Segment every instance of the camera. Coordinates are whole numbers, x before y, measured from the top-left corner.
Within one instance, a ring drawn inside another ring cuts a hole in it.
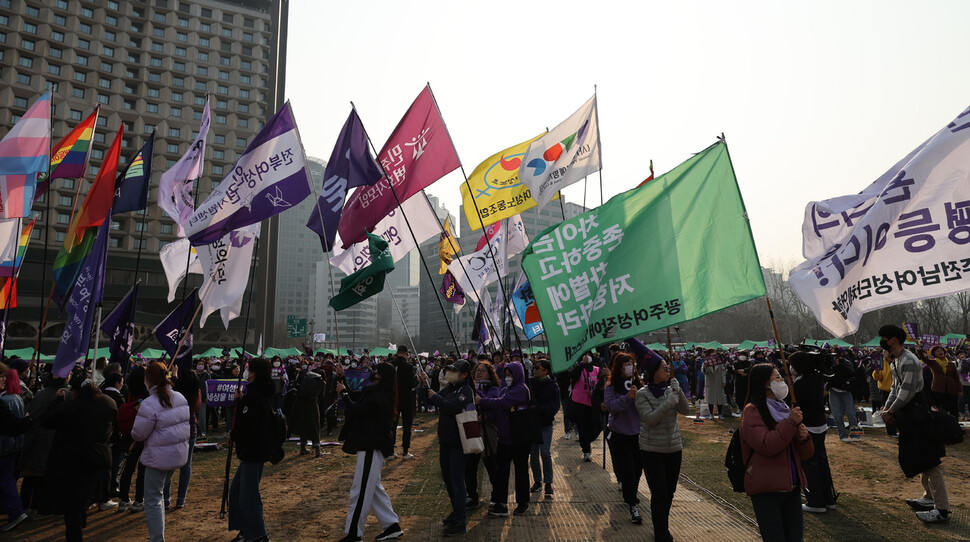
[[[796,351],[791,354],[788,360],[792,367],[800,374],[806,375],[813,374],[819,374],[827,378],[835,375],[836,360],[834,355],[818,347],[810,345],[799,345]]]

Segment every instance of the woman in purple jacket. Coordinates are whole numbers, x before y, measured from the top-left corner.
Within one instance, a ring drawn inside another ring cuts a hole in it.
[[[528,510],[530,497],[529,474],[529,455],[531,443],[528,435],[513,435],[510,430],[509,411],[528,408],[530,393],[525,383],[524,370],[520,363],[508,363],[504,368],[505,384],[494,398],[479,396],[478,404],[486,411],[493,411],[498,414],[496,421],[498,439],[493,498],[494,504],[488,510],[489,516],[508,517],[508,506],[507,508],[510,467],[514,463],[515,473],[515,489],[517,506],[513,513],[517,515],[525,514]]]
[[[635,405],[636,393],[642,386],[633,356],[627,353],[620,353],[614,356],[610,379],[605,389],[604,400],[609,412],[610,448],[617,476],[621,484],[624,501],[629,506],[631,522],[635,524],[642,524],[642,519],[639,508],[638,489],[641,474],[641,468],[639,444],[640,424],[640,417]]]
[[[151,542],[163,542],[165,514],[163,503],[163,493],[166,482],[170,483],[174,471],[182,467],[187,461],[190,436],[190,411],[187,400],[179,393],[172,390],[167,378],[167,368],[162,362],[152,362],[145,371],[145,383],[149,390],[149,395],[140,405],[132,430],[132,439],[145,442],[140,461],[146,466],[145,483],[145,515]]]
[[[494,411],[489,411],[479,408],[479,418],[485,443],[485,449],[482,453],[466,455],[465,484],[467,496],[466,503],[466,509],[473,509],[479,506],[478,479],[478,467],[480,462],[484,464],[492,489],[491,502],[495,503],[495,461],[497,449],[490,444],[486,431],[495,434],[496,420],[498,413]],[[474,387],[478,396],[493,398],[497,396],[499,389],[499,378],[485,356],[478,363],[475,367],[472,374]]]

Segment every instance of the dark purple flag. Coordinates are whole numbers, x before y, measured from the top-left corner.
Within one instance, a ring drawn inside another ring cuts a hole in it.
[[[359,186],[371,186],[381,178],[381,168],[369,151],[364,129],[356,111],[352,110],[342,129],[325,170],[323,187],[317,205],[313,207],[306,226],[320,237],[324,253],[332,250],[347,191],[351,188]]]
[[[191,369],[191,364],[193,337],[190,325],[196,310],[198,297],[196,288],[191,294],[156,327],[154,332],[162,347],[169,356],[174,356],[179,343],[183,335],[188,334],[179,352],[179,357],[174,361],[180,371],[186,371]]]
[[[439,291],[445,297],[448,302],[459,305],[463,305],[465,301],[464,293],[457,281],[453,277],[452,273],[449,271],[444,275],[441,287]]]
[[[101,330],[110,337],[109,349],[110,353],[110,361],[121,365],[123,374],[127,374],[130,361],[134,330],[135,309],[137,301],[138,285],[136,284],[132,288],[109,315],[104,319],[101,325]]]
[[[76,361],[86,355],[91,335],[95,306],[102,301],[108,232],[111,220],[104,220],[98,231],[94,244],[84,263],[67,303],[67,320],[55,358],[52,373],[59,378],[68,377]]]

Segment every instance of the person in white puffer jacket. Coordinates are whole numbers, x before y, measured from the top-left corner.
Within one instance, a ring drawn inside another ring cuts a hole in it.
[[[167,368],[162,362],[152,362],[145,371],[145,383],[150,395],[141,402],[132,430],[132,439],[145,442],[140,462],[146,466],[145,483],[145,515],[151,542],[164,542],[165,511],[163,505],[163,492],[166,481],[170,481],[174,471],[184,465],[188,458],[188,448],[190,444],[190,411],[187,400],[179,393],[173,391],[167,377]]]

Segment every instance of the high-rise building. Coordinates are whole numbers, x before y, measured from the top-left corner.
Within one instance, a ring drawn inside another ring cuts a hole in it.
[[[195,186],[201,202],[222,179],[266,120],[283,104],[288,0],[176,0],[77,2],[62,0],[0,0],[0,127],[0,135],[6,133],[39,95],[53,89],[53,137],[62,138],[97,106],[101,106],[86,178],[55,180],[49,193],[35,203],[34,212],[39,217],[19,280],[19,307],[11,311],[7,344],[11,347],[31,346],[36,342],[43,306],[47,302],[54,258],[64,239],[74,209],[84,197],[110,143],[123,124],[122,161],[130,160],[154,130],[156,134],[150,202],[147,214],[129,213],[112,217],[105,291],[105,313],[118,302],[137,278],[141,281],[135,344],[150,335],[150,330],[175,306],[166,303],[167,283],[157,255],[161,246],[175,240],[174,222],[153,203],[160,175],[184,153],[197,134],[206,98],[210,100],[212,120],[203,175]],[[242,341],[244,316],[233,321],[228,332],[215,319],[194,338],[198,345],[238,345]],[[277,228],[263,226],[256,285],[273,278],[275,258],[263,256],[275,242]],[[53,353],[63,330],[63,317],[56,307],[47,312],[42,352]],[[259,310],[274,314],[274,293],[257,291],[257,306],[249,320],[248,344],[255,345]],[[189,286],[200,284],[200,276],[190,276]]]

